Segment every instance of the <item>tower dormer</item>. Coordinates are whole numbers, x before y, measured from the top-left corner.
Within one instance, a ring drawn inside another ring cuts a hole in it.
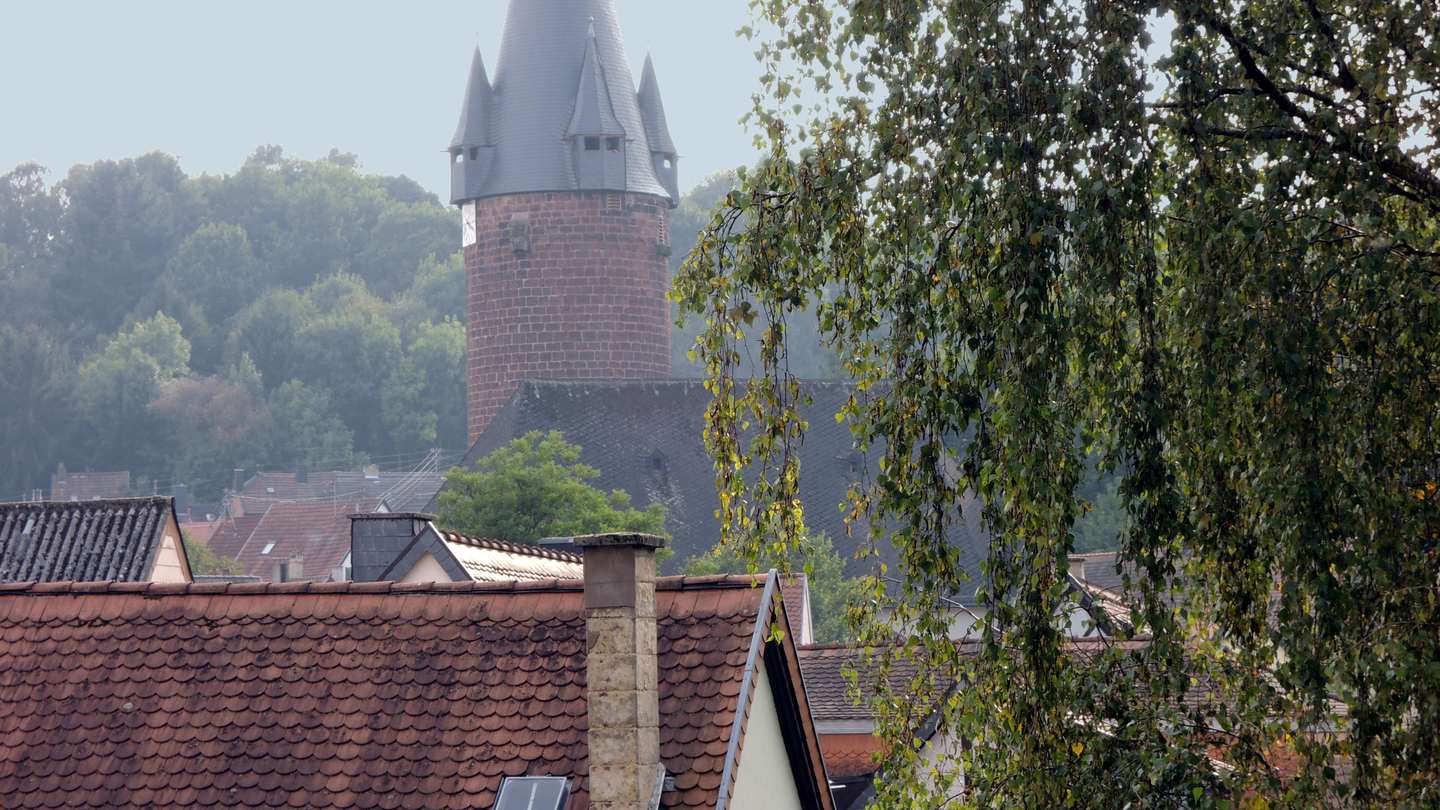
[[[451,200],[457,204],[482,196],[484,185],[493,167],[496,149],[490,129],[493,111],[493,89],[488,78],[481,53],[477,47],[474,54],[460,119],[449,149],[451,161]]]
[[[639,109],[645,129],[655,176],[670,194],[672,205],[677,204],[680,197],[678,189],[678,154],[669,132],[661,94],[652,59],[647,54],[637,98]]]
[[[616,115],[603,65],[600,58],[593,18],[590,25],[571,118],[565,134],[570,144],[577,187],[582,190],[623,189],[626,184],[628,140],[627,132]]]

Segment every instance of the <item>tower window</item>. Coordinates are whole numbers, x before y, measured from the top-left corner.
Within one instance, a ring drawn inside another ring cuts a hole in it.
[[[471,147],[469,150],[469,158],[472,162],[478,159],[478,147]]]
[[[663,164],[664,168],[668,170],[673,168],[673,163],[672,159],[668,157],[664,159]]]
[[[459,163],[463,161],[463,153],[461,149],[456,149],[452,151],[452,158],[455,163]]]
[[[584,138],[584,149],[587,151],[600,151],[600,137],[588,136]]]
[[[607,140],[607,150],[613,152],[619,152],[621,149],[621,139],[618,137],[609,137]]]

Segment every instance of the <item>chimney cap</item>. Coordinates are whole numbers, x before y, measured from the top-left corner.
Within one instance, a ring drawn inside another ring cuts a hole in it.
[[[601,534],[582,535],[572,538],[575,546],[582,549],[593,548],[633,548],[655,550],[665,547],[667,542],[665,538],[657,535],[640,533],[603,533]]]

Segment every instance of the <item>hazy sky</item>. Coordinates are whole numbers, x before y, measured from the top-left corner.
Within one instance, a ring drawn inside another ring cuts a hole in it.
[[[357,154],[369,172],[409,175],[437,193],[449,186],[445,149],[455,128],[473,46],[479,43],[493,76],[507,1],[495,0],[400,2],[374,0],[256,0],[223,3],[188,0],[91,0],[4,0],[0,63],[5,114],[0,122],[0,173],[32,159],[51,169],[51,181],[60,179],[71,165],[159,150],[177,155],[189,173],[234,171],[259,144],[277,144],[298,157],[320,157],[334,147]],[[654,56],[673,137],[681,153],[682,188],[690,188],[710,173],[751,161],[751,136],[738,122],[759,79],[752,45],[733,35],[748,19],[748,0],[616,0],[636,80],[647,51]]]

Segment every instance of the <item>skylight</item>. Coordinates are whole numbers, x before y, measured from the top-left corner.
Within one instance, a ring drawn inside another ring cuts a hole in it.
[[[266,555],[270,554],[274,547],[276,543],[269,543],[261,550],[260,555]]]
[[[502,781],[493,810],[561,810],[568,798],[570,779],[564,777],[542,776],[528,776],[524,777],[507,777]]]

